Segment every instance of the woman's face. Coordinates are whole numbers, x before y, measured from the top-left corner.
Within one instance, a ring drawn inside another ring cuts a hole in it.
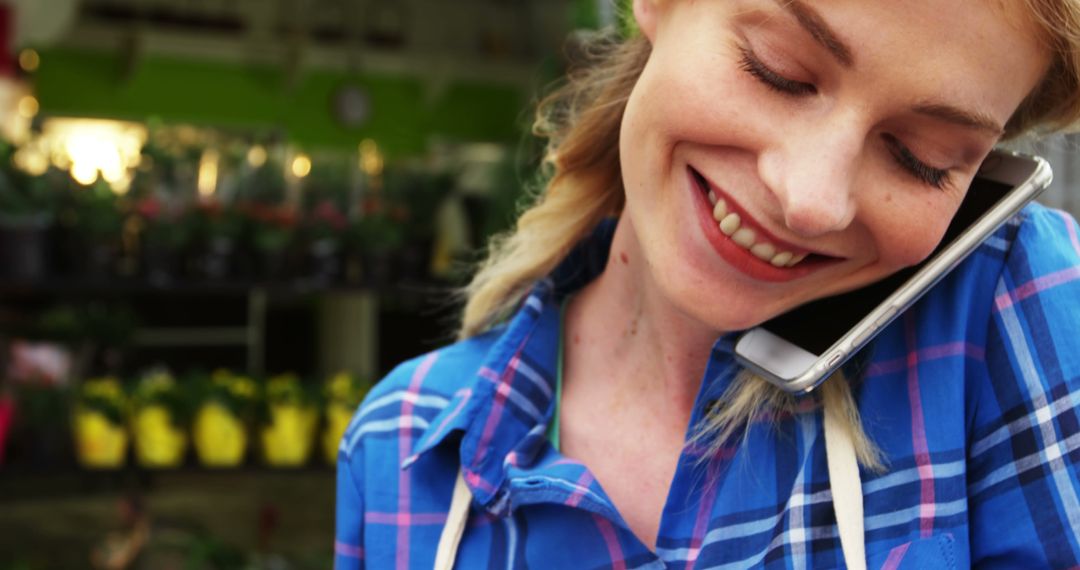
[[[865,285],[925,258],[938,243],[980,164],[999,138],[1003,125],[1041,77],[1048,58],[1023,17],[990,0],[914,0],[903,2],[869,2],[865,0],[634,0],[635,17],[654,49],[627,105],[621,132],[620,149],[628,220],[655,283],[681,310],[717,330],[747,328],[807,301]]]

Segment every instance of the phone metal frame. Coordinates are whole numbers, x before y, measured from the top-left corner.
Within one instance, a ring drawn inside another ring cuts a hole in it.
[[[1043,158],[1004,150],[996,150],[984,160],[977,175],[1015,187],[993,207],[982,215],[947,247],[938,253],[843,336],[820,355],[816,355],[777,336],[762,327],[756,327],[747,331],[736,341],[735,356],[738,362],[786,392],[798,394],[812,391],[939,281],[956,267],[988,237],[1029,202],[1037,197],[1052,181],[1052,170]],[[761,362],[783,363],[772,369],[766,368]]]

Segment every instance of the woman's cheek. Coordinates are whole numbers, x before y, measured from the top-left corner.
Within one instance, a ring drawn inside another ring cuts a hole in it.
[[[663,121],[662,130],[707,144],[726,144],[731,133],[750,126],[745,123],[749,117],[757,116],[746,108],[750,102],[762,103],[759,94],[748,90],[750,86],[743,72],[735,67],[733,58],[681,58],[677,55],[659,54],[660,58],[650,71],[656,71],[647,78],[649,82],[648,100],[656,106],[655,115]]]
[[[883,259],[898,270],[918,264],[930,256],[941,240],[947,227],[949,219],[941,220],[930,214],[923,216],[897,215],[890,223],[887,231],[879,232],[878,241]],[[895,211],[898,215],[902,210]]]

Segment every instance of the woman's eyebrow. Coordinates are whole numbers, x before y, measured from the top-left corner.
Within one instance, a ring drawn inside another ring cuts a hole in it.
[[[996,136],[1004,134],[1004,128],[996,121],[986,114],[969,111],[948,105],[930,102],[926,102],[917,105],[912,109],[917,113],[935,118],[964,127],[986,131]]]
[[[849,68],[854,65],[854,59],[850,49],[837,35],[816,10],[797,0],[776,0],[780,7],[792,15],[800,25],[813,39],[827,50],[844,66]]]
[[[802,28],[818,43],[837,59],[843,66],[850,68],[854,66],[854,57],[851,50],[838,36],[817,11],[799,0],[775,0],[780,7],[793,16]],[[927,102],[916,106],[912,109],[917,113],[965,127],[989,132],[999,137],[1004,131],[1003,127],[987,114],[969,111],[948,105],[931,102]]]

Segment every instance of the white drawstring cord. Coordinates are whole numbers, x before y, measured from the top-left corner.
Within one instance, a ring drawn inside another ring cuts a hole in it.
[[[458,546],[462,537],[467,522],[471,495],[461,471],[459,469],[446,522],[440,537],[434,566],[435,570],[452,570],[456,556]]]
[[[866,570],[865,541],[863,515],[863,497],[859,469],[852,440],[849,433],[843,428],[841,421],[829,407],[825,407],[823,414],[824,432],[829,479],[841,546],[846,566],[852,570]]]
[[[866,570],[863,517],[863,498],[859,470],[852,440],[833,413],[827,407],[824,412],[824,433],[830,486],[844,560],[849,570]],[[458,547],[467,523],[471,493],[466,485],[463,474],[459,469],[457,476],[450,507],[437,549],[434,569],[439,570],[452,570]]]

